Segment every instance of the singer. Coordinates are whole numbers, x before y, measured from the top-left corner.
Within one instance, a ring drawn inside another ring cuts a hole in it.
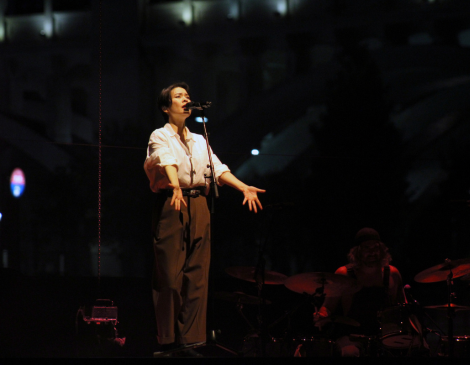
[[[150,183],[150,188],[156,197],[152,218],[152,228],[154,248],[154,264],[152,288],[157,325],[159,349],[154,356],[166,356],[165,352],[178,348],[184,349],[192,345],[206,342],[206,320],[209,266],[210,262],[210,214],[207,203],[210,183],[206,177],[210,175],[209,160],[206,141],[202,135],[191,133],[184,123],[191,113],[191,108],[184,107],[191,102],[187,83],[180,82],[163,89],[156,102],[166,122],[163,128],[156,129],[150,136],[144,168]],[[257,194],[266,191],[246,184],[235,177],[225,165],[211,152],[216,181],[219,186],[226,184],[242,192],[244,196],[243,205],[247,204],[250,211],[257,212],[262,206]],[[176,353],[180,356],[192,357],[201,355],[191,348]]]

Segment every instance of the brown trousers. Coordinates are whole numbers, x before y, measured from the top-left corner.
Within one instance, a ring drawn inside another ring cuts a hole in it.
[[[163,193],[158,194],[153,214],[154,251],[153,290],[153,299],[156,316],[158,335],[158,340],[160,344],[178,343],[187,344],[206,341],[206,326],[208,282],[210,259],[210,216],[206,197],[202,196],[195,198],[184,197],[188,207],[181,205],[181,211],[177,211],[170,205],[171,199]]]

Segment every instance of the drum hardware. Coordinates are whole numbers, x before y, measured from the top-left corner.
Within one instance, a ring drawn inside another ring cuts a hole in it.
[[[466,281],[470,281],[470,274],[467,274],[461,277],[460,276],[460,280]]]
[[[416,275],[414,279],[415,281],[423,283],[431,283],[435,282],[446,281],[448,292],[447,294],[448,298],[447,308],[448,328],[448,357],[454,357],[454,347],[453,324],[456,309],[452,301],[455,296],[452,290],[453,284],[453,279],[461,277],[470,273],[470,258],[466,259],[454,260],[447,259],[442,263],[425,270]]]
[[[313,336],[307,337],[299,337],[294,340],[294,345],[295,349],[293,353],[293,357],[331,357],[334,355],[335,347],[335,342],[329,338],[325,336]]]
[[[268,325],[268,330],[274,327],[279,323],[286,318],[288,319],[288,323],[287,328],[285,332],[289,333],[291,329],[290,326],[290,319],[293,313],[295,312],[301,307],[308,301],[310,304],[310,299],[308,295],[305,295],[304,298],[305,300],[300,302],[300,303],[295,306],[288,311],[287,311],[277,319],[275,321]]]
[[[315,309],[316,314],[324,301],[326,296],[339,297],[345,294],[352,294],[360,290],[361,287],[356,279],[345,276],[323,272],[309,272],[295,275],[286,279],[284,284],[288,289],[300,294],[313,305]],[[334,349],[334,341],[325,336],[321,337],[316,336],[308,338],[297,338],[298,345],[294,356],[299,357],[320,355],[325,356],[325,349],[328,349],[328,356],[332,356]],[[337,316],[333,315],[315,322],[315,325],[321,332],[323,327],[330,323],[335,324],[344,324],[357,327],[360,326],[359,322],[347,317]]]
[[[224,270],[226,273],[233,277],[253,283],[257,282],[256,277],[264,277],[264,284],[269,285],[282,285],[287,278],[287,276],[283,274],[272,271],[256,272],[256,267],[247,267],[237,266],[235,267],[230,267]]]
[[[426,348],[431,355],[431,350],[429,346],[428,335],[435,334],[439,337],[439,342],[443,335],[445,337],[445,332],[441,328],[436,322],[424,309],[447,309],[447,305],[427,306],[423,307],[416,299],[414,299],[411,293],[411,288],[409,285],[405,285],[406,296],[409,301],[408,305],[409,305],[411,316],[416,316],[417,323],[421,327],[421,323],[424,323],[424,316],[428,320],[433,323],[438,330],[434,330],[427,327],[420,330],[422,342],[423,347]],[[454,304],[451,305],[454,306]]]
[[[253,352],[255,357],[258,352],[259,348],[261,348],[261,355],[265,358],[269,335],[264,320],[264,307],[272,303],[264,298],[262,290],[264,284],[273,285],[281,285],[287,276],[276,272],[264,270],[264,261],[260,255],[260,266],[254,267],[232,267],[225,269],[226,273],[236,278],[255,283],[257,284],[258,296],[249,296],[243,293],[235,293],[235,296],[239,296],[240,301],[237,307],[238,311],[249,325],[251,330],[249,334],[245,336],[245,342],[251,338],[256,337],[255,347],[250,349],[249,352]],[[246,317],[245,317],[242,311],[242,301],[258,305],[258,315],[257,317],[258,325],[256,329]]]
[[[315,314],[318,313],[319,309],[323,303],[326,295],[325,288],[327,288],[328,293],[333,293],[333,287],[329,284],[333,284],[331,274],[320,272],[322,273],[312,273],[298,274],[285,280],[285,285],[288,289],[301,294],[311,302],[315,309]],[[317,322],[317,326],[321,332],[322,323]],[[336,279],[336,283],[337,287],[341,279]],[[327,283],[328,287],[324,287]]]
[[[316,327],[320,327],[324,326],[329,323],[336,324],[342,324],[351,326],[355,327],[359,327],[360,323],[357,321],[348,317],[332,315],[318,321],[315,325]]]
[[[358,334],[353,334],[349,335],[349,340],[353,342],[359,342],[363,344],[365,349],[364,350],[365,356],[367,357],[371,357],[373,356],[372,349],[378,342],[378,340],[377,336],[370,336]]]
[[[469,306],[465,306],[457,305],[453,303],[450,303],[450,307],[456,312],[459,311],[470,310],[470,308]],[[426,306],[423,308],[432,309],[436,309],[447,310],[449,306],[448,304],[445,304],[441,305]]]
[[[256,347],[253,351],[257,352],[259,346],[261,349],[261,353],[264,358],[266,355],[266,346],[269,340],[268,328],[264,322],[264,307],[271,303],[263,297],[263,287],[265,284],[270,285],[282,285],[287,276],[273,271],[268,271],[264,269],[265,261],[263,258],[263,250],[261,247],[260,249],[257,267],[232,267],[225,269],[226,273],[233,277],[257,284],[258,297],[247,296],[244,292],[240,299],[241,300],[249,301],[252,304],[258,304],[258,314],[257,318],[258,324],[257,329],[250,323],[242,313],[240,307],[239,312],[249,324],[252,333],[255,333],[257,338]],[[247,337],[253,337],[250,333]]]
[[[216,292],[214,295],[215,298],[232,302],[242,305],[242,304],[257,305],[259,304],[259,298],[255,296],[248,295],[242,292]],[[268,300],[266,300],[266,304],[269,305],[272,303]]]
[[[273,231],[272,228],[275,212],[273,208],[270,214],[267,215],[267,228],[265,238],[259,246],[257,263],[255,267],[234,267],[226,269],[226,272],[231,276],[257,284],[258,298],[259,298],[258,307],[258,314],[257,318],[258,324],[258,328],[260,339],[261,352],[263,357],[266,355],[266,346],[269,336],[267,327],[265,323],[264,317],[266,302],[263,293],[263,288],[265,284],[270,285],[282,285],[287,277],[285,275],[271,271],[265,270],[265,265],[264,252],[267,244],[269,233]]]
[[[380,326],[380,341],[385,348],[392,349],[407,349],[409,350],[414,347],[419,347],[422,342],[422,335],[421,326],[414,315],[410,313],[410,309],[408,304],[402,304],[400,305],[386,308],[378,313],[378,319]]]
[[[258,331],[252,324],[248,319],[243,312],[243,304],[258,305],[259,301],[259,298],[254,296],[248,295],[244,293],[240,292],[216,292],[214,295],[215,298],[232,302],[236,303],[237,312],[238,312],[248,325],[250,329],[250,336],[254,334],[258,335]],[[267,304],[271,304],[272,302],[266,301]]]
[[[455,279],[461,277],[465,275],[470,274],[470,258],[465,259],[454,260],[446,259],[443,263],[436,265],[417,274],[414,278],[415,282],[426,283],[433,283],[443,281],[448,281],[450,272],[452,275],[451,279]]]
[[[453,342],[454,344],[454,356],[457,358],[470,358],[470,336],[463,335],[465,336],[454,336]],[[440,349],[439,356],[445,356],[448,352],[448,347],[449,343],[448,336],[442,336],[441,339]]]
[[[298,274],[288,278],[285,280],[284,284],[288,289],[301,294],[305,293],[311,295],[322,293],[328,296],[335,297],[339,297],[345,294],[352,294],[360,290],[361,286],[356,279],[351,278],[347,276],[322,272],[310,272],[308,273]]]

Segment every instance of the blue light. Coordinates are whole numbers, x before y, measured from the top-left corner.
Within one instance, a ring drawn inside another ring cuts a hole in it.
[[[13,196],[17,198],[21,196],[24,190],[24,185],[21,185],[11,184],[11,191]]]
[[[23,193],[25,189],[25,176],[22,170],[18,168],[15,168],[11,175],[10,182],[10,186],[12,194],[15,198],[16,198],[20,197]]]
[[[0,213],[0,222],[2,219],[2,213]]]
[[[259,150],[255,149],[254,148],[251,152],[251,154],[255,156],[259,155]]]
[[[196,117],[195,120],[196,122],[201,123],[203,122],[202,117]],[[206,118],[204,120],[207,124],[208,120],[207,118]]]

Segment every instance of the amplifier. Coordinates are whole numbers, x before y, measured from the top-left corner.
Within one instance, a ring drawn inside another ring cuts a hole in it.
[[[112,322],[115,324],[117,323],[118,313],[118,308],[114,304],[112,300],[106,299],[97,299],[94,305],[91,309],[91,315],[89,316],[82,312],[83,316],[83,320],[88,323],[92,322],[96,322],[98,324],[102,322]]]
[[[124,346],[127,337],[120,338],[117,331],[118,319],[118,311],[112,300],[106,299],[97,299],[93,306],[84,306],[80,307],[77,313],[76,324],[76,352],[78,357],[107,357],[117,355],[116,351]]]

